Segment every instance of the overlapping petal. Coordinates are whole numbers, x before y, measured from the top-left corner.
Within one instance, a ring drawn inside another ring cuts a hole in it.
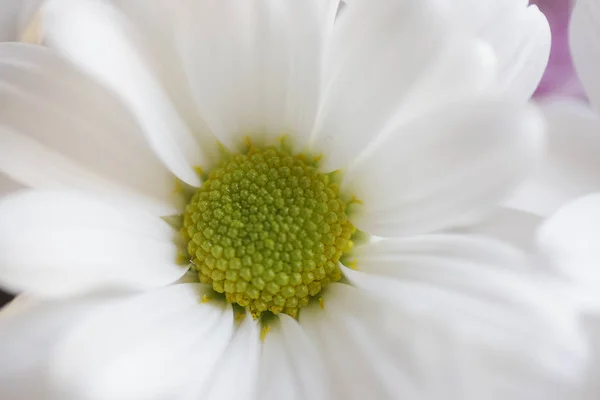
[[[137,209],[101,200],[75,192],[27,191],[4,197],[0,202],[0,282],[3,287],[18,292],[24,291],[41,296],[69,296],[100,288],[111,288],[148,289],[173,283],[184,275],[189,266],[178,264],[177,248],[174,243],[174,230],[158,217]]]
[[[350,217],[357,227],[373,234],[388,237],[424,233],[473,222],[506,198],[540,157],[544,143],[544,123],[537,111],[520,103],[502,100],[478,98],[441,107],[407,124],[398,126],[395,131],[375,143],[347,174],[344,183],[346,189],[362,201],[362,206]]]
[[[147,40],[136,28],[123,12],[109,3],[98,0],[52,0],[45,4],[43,13],[44,23],[44,43],[58,50],[72,61],[108,87],[122,99],[136,118],[152,149],[168,168],[180,179],[188,184],[197,186],[202,182],[193,167],[199,166],[206,169],[210,164],[210,156],[201,150],[200,143],[214,141],[208,132],[194,132],[193,127],[184,118],[173,102],[160,77],[160,63]],[[198,134],[203,140],[198,140]]]
[[[2,143],[0,150],[0,171],[14,181],[30,187],[45,189],[77,189],[101,196],[118,196],[159,215],[167,215],[177,210],[177,198],[173,194],[175,179],[150,150],[135,120],[112,94],[51,51],[42,47],[15,43],[1,43],[0,48],[0,136]]]

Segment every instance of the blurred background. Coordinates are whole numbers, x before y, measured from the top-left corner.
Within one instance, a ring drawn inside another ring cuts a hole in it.
[[[579,82],[574,72],[573,66],[568,47],[568,24],[571,10],[575,0],[530,0],[530,4],[536,4],[547,17],[551,27],[553,37],[552,44],[552,49],[549,64],[543,79],[535,95],[536,98],[555,97],[560,97],[565,96],[585,99],[585,95]],[[9,294],[0,290],[0,308],[14,297]]]
[[[585,99],[585,95],[579,81],[574,72],[572,61],[570,55],[568,41],[568,25],[570,17],[570,13],[576,0],[530,0],[530,4],[536,4],[546,16],[549,21],[553,37],[552,42],[552,48],[548,67],[544,77],[536,93],[536,97],[557,96],[567,96]]]

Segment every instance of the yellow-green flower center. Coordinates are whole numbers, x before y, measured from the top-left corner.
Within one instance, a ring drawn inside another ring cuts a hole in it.
[[[346,214],[347,204],[340,199],[338,187],[327,174],[321,173],[301,155],[293,155],[274,147],[259,149],[251,147],[246,153],[230,157],[211,173],[186,206],[182,233],[187,242],[187,250],[201,282],[211,284],[215,292],[224,293],[228,302],[236,303],[250,311],[256,319],[266,310],[276,314],[283,312],[293,316],[330,282],[342,279],[338,261],[351,245],[350,237],[355,231]]]

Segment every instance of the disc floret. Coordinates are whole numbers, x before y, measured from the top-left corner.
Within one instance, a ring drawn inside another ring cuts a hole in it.
[[[323,174],[301,154],[297,156],[276,147],[261,149],[250,147],[247,152],[231,156],[209,174],[208,178],[192,197],[185,209],[182,233],[187,242],[187,250],[201,283],[211,284],[215,291],[224,294],[228,302],[237,304],[249,310],[256,319],[266,310],[276,314],[281,312],[294,316],[329,283],[342,279],[338,263],[340,258],[352,245],[350,238],[355,231],[346,214],[347,205],[340,197],[338,186],[328,174]]]

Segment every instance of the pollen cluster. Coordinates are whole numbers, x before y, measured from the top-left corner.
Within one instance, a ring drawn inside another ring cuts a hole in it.
[[[252,147],[245,153],[232,156],[211,172],[208,178],[192,197],[185,210],[182,233],[187,242],[188,253],[201,282],[211,284],[215,291],[224,294],[228,302],[236,303],[250,311],[256,319],[266,310],[276,314],[283,312],[295,317],[300,310],[329,283],[342,278],[338,263],[340,258],[352,245],[350,238],[355,231],[346,214],[346,203],[340,199],[338,187],[327,174],[321,173],[301,155],[293,155],[274,147],[258,149]]]

